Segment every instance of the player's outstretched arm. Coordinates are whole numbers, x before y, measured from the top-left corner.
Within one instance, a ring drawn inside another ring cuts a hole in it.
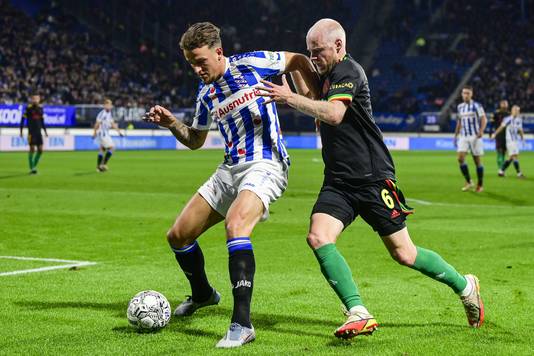
[[[305,96],[305,97],[317,99],[320,95],[320,83],[319,76],[310,60],[307,56],[301,54],[289,52],[285,52],[286,62],[286,66],[285,73],[289,72],[295,85],[298,94]]]
[[[114,128],[121,137],[124,136],[124,135],[120,129],[118,125],[114,120],[112,123],[112,128]]]
[[[175,118],[170,111],[163,107],[158,105],[156,105],[150,109],[150,110],[143,118],[144,121],[154,123],[162,127],[168,128],[172,132],[176,139],[184,145],[193,150],[195,150],[203,146],[207,136],[208,130],[197,130],[187,126]]]
[[[481,122],[480,129],[477,135],[478,139],[479,138],[483,137],[483,134],[487,125],[487,120],[488,122],[486,115],[482,115],[481,118]]]
[[[266,86],[257,88],[261,91],[259,95],[270,98],[270,101],[275,101],[281,104],[286,104],[307,115],[333,126],[339,125],[342,121],[347,109],[347,104],[338,100],[334,101],[324,101],[314,100],[292,92],[287,82],[285,75],[282,75],[282,85],[277,85],[265,80],[260,81]]]
[[[501,126],[498,127],[492,135],[490,135],[490,138],[495,138],[499,133],[503,131],[506,126],[506,125],[503,121],[503,125],[502,123]]]
[[[95,121],[97,122],[95,123],[92,137],[93,139],[96,138],[97,132],[100,126],[100,122],[99,121]]]
[[[454,142],[455,146],[456,146],[459,133],[460,133],[461,127],[461,119],[459,115],[457,117],[455,131],[454,138]]]

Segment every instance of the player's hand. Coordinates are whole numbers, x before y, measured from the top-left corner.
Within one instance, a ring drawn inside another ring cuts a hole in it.
[[[482,138],[483,137],[483,133],[479,132],[477,134],[477,138]]]
[[[154,123],[158,125],[163,127],[168,128],[173,125],[176,121],[176,119],[171,112],[167,109],[159,105],[155,105],[144,115],[143,120],[146,122]]]
[[[265,80],[260,80],[265,86],[256,88],[260,90],[259,96],[263,96],[270,98],[264,104],[270,103],[274,101],[281,104],[286,104],[289,98],[295,94],[291,90],[288,84],[285,73],[282,77],[282,85],[277,85]]]

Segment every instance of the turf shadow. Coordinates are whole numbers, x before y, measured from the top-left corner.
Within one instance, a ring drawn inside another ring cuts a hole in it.
[[[30,174],[28,173],[18,173],[16,174],[7,175],[3,176],[0,176],[0,179],[7,179],[20,177],[25,176],[30,176]]]
[[[127,303],[106,303],[86,302],[72,301],[68,302],[54,301],[44,302],[46,301],[27,301],[23,302],[17,302],[14,304],[27,308],[32,308],[36,310],[45,309],[86,309],[95,310],[112,311],[116,317],[126,317]]]
[[[84,172],[77,172],[72,175],[75,176],[82,176],[95,175],[99,174],[99,172],[93,171],[86,171]]]
[[[523,206],[528,205],[529,201],[512,197],[513,196],[501,194],[489,191],[486,191],[482,194],[489,198],[500,202],[514,204],[512,205],[519,206]]]

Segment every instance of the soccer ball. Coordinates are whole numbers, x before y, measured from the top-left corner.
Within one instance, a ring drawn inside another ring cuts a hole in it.
[[[171,308],[169,303],[165,296],[158,292],[151,290],[147,290],[136,294],[129,302],[127,310],[127,317],[130,324],[141,331],[156,331],[166,326],[170,320],[171,314]]]

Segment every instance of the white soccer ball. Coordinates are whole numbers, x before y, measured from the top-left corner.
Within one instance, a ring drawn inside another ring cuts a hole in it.
[[[156,331],[166,326],[170,320],[171,314],[171,308],[169,303],[165,296],[158,292],[151,290],[147,290],[136,294],[129,302],[127,310],[127,317],[130,324],[141,331]]]

